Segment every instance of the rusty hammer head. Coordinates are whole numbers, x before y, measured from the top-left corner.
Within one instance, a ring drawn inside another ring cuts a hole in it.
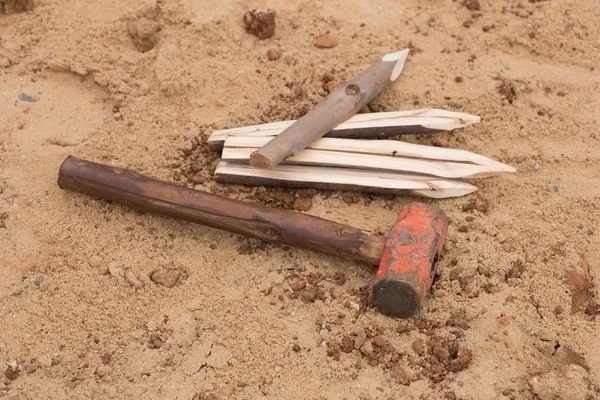
[[[436,272],[438,261],[444,245],[447,231],[447,218],[443,211],[437,207],[420,203],[413,203],[406,206],[400,211],[397,222],[390,231],[387,238],[377,275],[377,280],[373,289],[373,299],[378,308],[384,313],[394,317],[405,318],[414,315],[420,308],[424,298],[431,285]]]

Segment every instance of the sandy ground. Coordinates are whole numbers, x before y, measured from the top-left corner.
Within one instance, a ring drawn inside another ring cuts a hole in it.
[[[36,0],[32,11],[0,15],[0,389],[0,397],[32,399],[136,398],[141,399],[595,399],[600,398],[599,294],[600,266],[600,112],[600,3],[593,0],[480,0],[480,11],[453,0],[230,1],[226,0],[94,1]],[[296,118],[327,95],[325,81],[341,82],[363,70],[383,54],[407,47],[413,49],[402,76],[369,106],[377,112],[432,107],[481,115],[482,123],[463,130],[405,140],[473,151],[512,165],[520,170],[517,175],[476,181],[479,195],[435,202],[447,212],[450,222],[446,250],[433,288],[419,317],[404,321],[387,318],[371,307],[368,290],[375,276],[371,269],[311,252],[273,246],[196,225],[144,214],[57,187],[58,168],[67,155],[123,166],[151,176],[230,196],[287,208],[296,196],[312,197],[310,214],[368,229],[389,230],[399,209],[415,198],[236,187],[216,184],[210,178],[217,156],[206,149],[205,138],[214,129]],[[277,10],[275,36],[263,40],[244,32],[243,13],[257,6]],[[334,48],[316,48],[314,38],[329,32],[338,42]],[[156,270],[177,282],[170,289],[149,280]],[[277,61],[266,58],[269,48],[283,52]],[[16,1],[6,0],[6,12]]]

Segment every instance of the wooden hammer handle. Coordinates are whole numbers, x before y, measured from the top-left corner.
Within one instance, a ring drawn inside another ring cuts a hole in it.
[[[61,188],[74,190],[135,208],[139,210],[190,221],[272,243],[283,244],[312,250],[374,265],[379,265],[386,239],[384,237],[372,236],[362,230],[301,213],[276,209],[195,190],[168,182],[153,179],[128,170],[83,160],[70,156],[65,159],[60,169],[58,183]]]

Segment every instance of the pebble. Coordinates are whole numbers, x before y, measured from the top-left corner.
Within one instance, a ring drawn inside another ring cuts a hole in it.
[[[370,340],[366,340],[362,346],[360,348],[361,353],[365,355],[366,356],[373,354],[373,345],[371,341]]]
[[[32,97],[24,93],[20,93],[22,94],[19,94],[18,98],[23,101],[28,102],[36,102],[36,100]]]
[[[294,201],[293,205],[293,209],[297,211],[308,211],[311,209],[312,205],[312,199],[309,197],[299,197]]]
[[[88,264],[93,268],[99,268],[101,267],[103,262],[102,258],[97,255],[94,255],[88,259]]]
[[[538,163],[536,162],[533,168],[535,170],[533,171],[538,171],[540,167]]]
[[[331,48],[336,47],[338,43],[337,39],[334,36],[327,34],[319,36],[315,39],[313,43],[316,47],[323,48]]]
[[[41,279],[37,279],[34,281],[35,285],[39,287],[43,282],[43,280]]]
[[[113,262],[108,265],[108,271],[111,276],[116,277],[122,277],[124,276],[124,272],[123,269],[122,269],[117,266],[118,264]]]
[[[175,270],[160,269],[152,273],[151,278],[152,281],[160,285],[165,287],[170,288],[174,287],[177,283],[180,277],[180,271]]]
[[[267,56],[270,61],[274,61],[277,60],[281,57],[282,53],[280,50],[276,49],[269,49],[267,53]]]

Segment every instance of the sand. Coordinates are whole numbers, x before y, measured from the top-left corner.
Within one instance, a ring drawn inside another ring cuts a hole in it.
[[[255,399],[600,399],[599,293],[600,267],[600,137],[600,3],[588,0],[427,1],[192,1],[96,1],[36,0],[31,11],[12,13],[20,2],[7,0],[0,21],[0,397],[19,399]],[[241,199],[290,209],[298,197],[307,213],[371,230],[388,231],[399,209],[416,198],[333,192],[259,189],[216,184],[211,177],[218,156],[207,149],[205,139],[215,129],[297,118],[322,99],[332,87],[359,73],[385,53],[408,47],[413,50],[398,81],[369,105],[373,112],[432,107],[481,115],[481,123],[462,130],[423,137],[407,136],[406,141],[469,150],[517,167],[516,175],[477,180],[478,195],[432,202],[442,208],[450,219],[446,249],[433,287],[419,316],[405,321],[384,317],[371,305],[368,293],[374,278],[374,270],[328,256],[264,244],[197,225],[145,214],[57,187],[58,166],[69,155],[130,168],[144,174]],[[276,34],[263,40],[244,31],[243,14],[256,7],[276,10]],[[327,47],[313,44],[327,34]]]

